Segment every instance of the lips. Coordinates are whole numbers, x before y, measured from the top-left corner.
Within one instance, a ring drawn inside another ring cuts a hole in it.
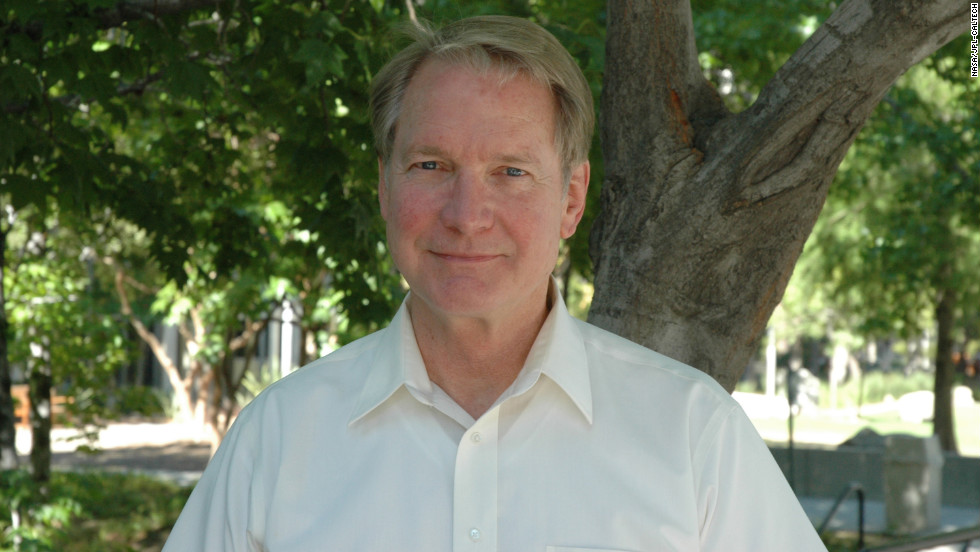
[[[500,255],[496,254],[461,252],[442,252],[432,251],[432,254],[441,259],[448,262],[471,263],[476,263],[490,261],[499,257]]]

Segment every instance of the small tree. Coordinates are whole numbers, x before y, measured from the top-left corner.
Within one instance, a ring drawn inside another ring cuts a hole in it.
[[[965,343],[965,325],[980,300],[980,282],[974,275],[980,263],[980,158],[972,143],[980,132],[980,119],[975,108],[980,86],[967,76],[968,67],[960,52],[965,50],[966,40],[952,43],[924,65],[912,69],[885,98],[843,166],[836,189],[831,191],[827,209],[807,246],[808,268],[797,285],[826,294],[838,318],[847,321],[853,331],[874,340],[897,335],[911,338],[930,328],[936,329],[934,428],[946,450],[956,450],[951,393],[954,379],[953,342]]]
[[[84,236],[74,234],[69,216],[50,209],[44,217],[37,210],[28,210],[18,212],[6,244],[13,249],[6,258],[11,274],[4,282],[7,314],[11,322],[9,359],[24,369],[29,388],[32,437],[31,464],[33,477],[40,483],[46,483],[50,477],[51,457],[51,430],[56,410],[52,402],[53,389],[68,398],[65,416],[60,422],[83,426],[106,419],[107,410],[106,395],[116,371],[130,359],[134,348],[118,334],[119,323],[114,316],[116,306],[94,276],[94,262]]]

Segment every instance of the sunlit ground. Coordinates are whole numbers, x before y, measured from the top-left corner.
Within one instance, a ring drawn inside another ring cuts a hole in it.
[[[837,446],[864,428],[869,428],[883,435],[898,433],[920,436],[927,436],[933,433],[931,421],[917,422],[903,420],[897,404],[874,404],[863,407],[859,412],[857,408],[837,409],[810,409],[793,418],[793,438],[796,445]],[[789,421],[786,415],[785,404],[766,407],[767,400],[761,396],[736,394],[758,431],[767,442],[773,445],[787,445],[789,438]],[[980,404],[975,403],[971,405],[961,405],[954,408],[954,415],[959,453],[964,456],[980,457]]]

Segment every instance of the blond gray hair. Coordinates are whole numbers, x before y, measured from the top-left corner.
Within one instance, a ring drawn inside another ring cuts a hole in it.
[[[591,90],[581,70],[568,52],[553,35],[535,23],[520,18],[505,16],[481,16],[459,20],[435,31],[426,24],[415,25],[405,30],[413,41],[393,57],[379,72],[372,81],[370,96],[372,126],[377,154],[385,165],[389,166],[398,121],[406,88],[423,62],[434,59],[472,69],[482,74],[497,71],[503,81],[518,75],[523,75],[549,88],[555,99],[555,147],[561,159],[566,183],[572,167],[587,160],[595,122]]]

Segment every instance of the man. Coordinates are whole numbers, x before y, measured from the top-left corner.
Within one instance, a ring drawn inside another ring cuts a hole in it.
[[[196,488],[172,534],[166,550],[503,551],[825,550],[763,443],[731,397],[705,374],[570,317],[551,277],[561,239],[572,236],[583,213],[589,177],[587,156],[593,125],[591,93],[570,55],[544,29],[518,18],[484,17],[459,21],[435,33],[423,31],[378,74],[371,96],[379,163],[379,199],[392,257],[412,290],[389,327],[326,356],[271,387],[243,411]]]

